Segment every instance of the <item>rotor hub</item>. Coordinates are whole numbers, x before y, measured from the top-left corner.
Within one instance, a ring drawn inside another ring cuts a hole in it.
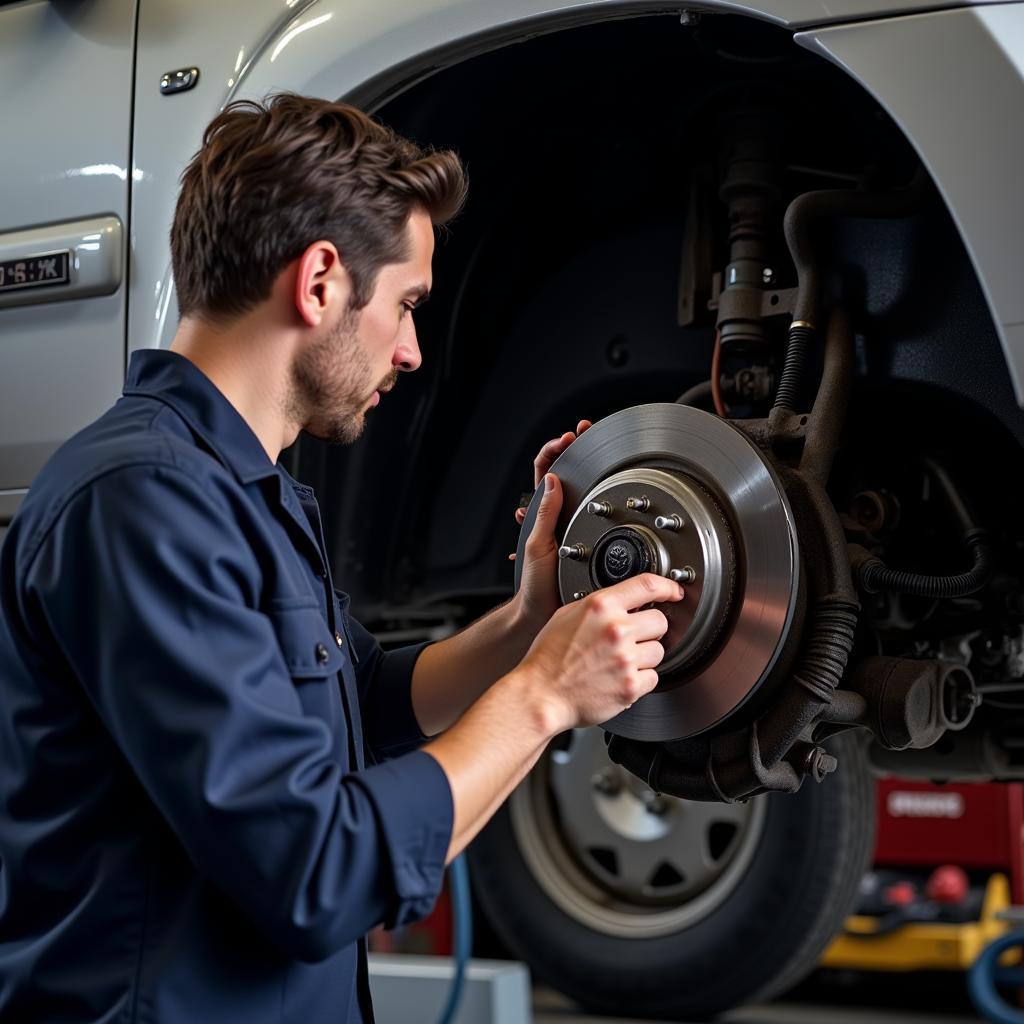
[[[573,555],[559,560],[559,586],[563,602],[646,572],[667,576],[673,573],[686,585],[686,600],[662,606],[670,625],[663,642],[667,652],[660,669],[663,677],[688,665],[705,653],[727,622],[734,592],[736,569],[732,531],[717,501],[697,480],[673,467],[637,466],[614,473],[597,483],[582,499],[566,529],[562,546],[570,548]]]

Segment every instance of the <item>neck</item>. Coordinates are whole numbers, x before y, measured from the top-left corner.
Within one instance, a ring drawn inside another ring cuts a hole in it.
[[[289,362],[290,346],[280,333],[268,331],[267,326],[245,318],[224,328],[189,316],[182,320],[170,349],[187,358],[216,386],[256,435],[271,462],[276,463],[282,449],[292,443],[298,435],[299,427],[288,414]]]

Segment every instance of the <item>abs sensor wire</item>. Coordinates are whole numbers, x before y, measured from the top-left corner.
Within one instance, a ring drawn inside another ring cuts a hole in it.
[[[927,458],[922,461],[927,471],[943,493],[961,529],[964,542],[972,554],[973,566],[966,572],[950,576],[927,575],[890,569],[878,558],[859,545],[849,545],[850,559],[858,587],[868,593],[887,591],[931,598],[956,598],[975,593],[986,585],[993,571],[993,554],[987,532],[979,527],[946,470],[935,459]]]

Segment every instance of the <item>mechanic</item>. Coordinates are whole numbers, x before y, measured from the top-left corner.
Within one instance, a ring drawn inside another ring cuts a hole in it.
[[[609,720],[656,684],[666,618],[648,604],[681,598],[678,584],[650,574],[559,608],[554,530],[563,495],[550,463],[575,438],[572,431],[543,447],[535,465],[546,486],[516,597],[449,640],[384,653],[335,593],[317,501],[277,463],[302,430],[333,443],[355,441],[370,407],[421,360],[411,310],[430,293],[434,229],[457,213],[466,191],[463,170],[454,153],[424,151],[347,105],[281,93],[266,103],[233,102],[213,120],[184,174],[170,238],[181,321],[171,349],[134,352],[120,401],[57,451],[38,477],[10,528],[0,559],[0,1019],[13,1021],[328,1022],[371,1020],[364,935],[379,923],[392,928],[429,913],[447,863],[465,847],[560,731]]]

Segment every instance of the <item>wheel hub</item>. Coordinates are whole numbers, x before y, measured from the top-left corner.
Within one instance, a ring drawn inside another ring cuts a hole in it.
[[[693,663],[705,652],[727,622],[735,587],[736,568],[732,530],[712,495],[693,478],[675,469],[641,467],[629,467],[602,480],[585,495],[567,527],[563,542],[577,557],[562,557],[559,566],[559,586],[563,602],[648,571],[666,576],[675,571],[687,584],[688,600],[661,606],[670,621],[665,639],[666,655],[660,669],[663,676]]]

